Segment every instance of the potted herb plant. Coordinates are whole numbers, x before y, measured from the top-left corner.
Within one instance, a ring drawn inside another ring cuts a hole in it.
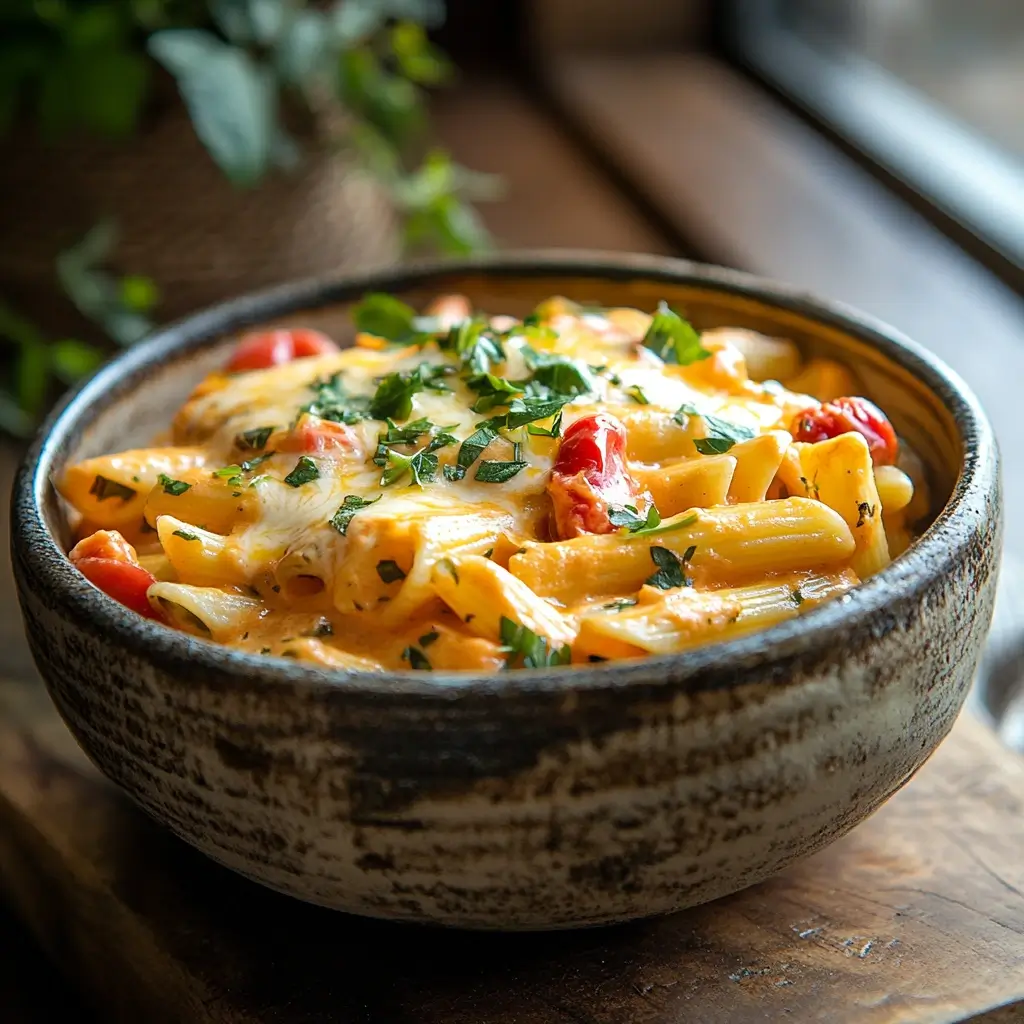
[[[445,15],[442,0],[7,0],[0,9],[0,129],[5,155],[0,167],[0,344],[0,430],[21,435],[30,431],[57,387],[90,371],[104,355],[103,339],[127,345],[149,330],[151,317],[170,318],[242,290],[314,273],[391,262],[406,247],[465,252],[487,244],[486,234],[469,202],[492,193],[494,181],[458,166],[441,150],[430,149],[425,104],[428,89],[446,83],[453,69],[427,36]]]

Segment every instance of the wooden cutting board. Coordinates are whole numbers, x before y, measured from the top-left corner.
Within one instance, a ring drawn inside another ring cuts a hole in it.
[[[149,822],[85,761],[37,685],[0,683],[0,877],[5,897],[106,1020],[130,1022],[465,1024],[733,1024],[755,1020],[940,1024],[965,1021],[1008,1002],[998,1020],[1024,1020],[1024,761],[1001,746],[986,727],[965,714],[940,750],[899,794],[845,839],[767,883],[677,916],[615,928],[531,936],[458,933],[364,920],[315,908],[267,891],[214,865]]]

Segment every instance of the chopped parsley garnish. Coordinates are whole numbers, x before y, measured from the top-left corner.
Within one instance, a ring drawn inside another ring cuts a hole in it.
[[[506,357],[500,338],[486,320],[472,319],[463,321],[451,327],[446,337],[439,342],[441,349],[452,353],[461,363],[464,369],[472,374],[486,374],[497,364],[504,362]]]
[[[555,417],[550,428],[544,428],[531,423],[526,426],[527,433],[534,436],[542,436],[556,439],[560,437],[562,421],[562,411],[560,410]]]
[[[302,632],[302,637],[315,638],[333,635],[333,626],[330,620],[322,616],[318,620],[311,628]]]
[[[350,494],[345,496],[342,504],[334,515],[329,521],[330,525],[342,535],[346,534],[352,519],[357,512],[370,506],[380,500],[381,495],[370,501],[357,495]]]
[[[214,471],[212,475],[216,478],[226,478],[229,485],[235,487],[243,486],[242,474],[250,472],[277,453],[269,451],[238,464],[226,466]],[[252,485],[256,483],[261,477],[252,481]]]
[[[393,296],[383,293],[369,293],[352,310],[353,321],[358,331],[376,336],[395,343],[404,344],[415,343],[422,344],[429,340],[429,336],[440,331],[440,326],[435,318],[419,316],[413,308]]]
[[[172,535],[180,538],[186,541],[198,541],[199,537],[195,534],[182,529],[175,529]]]
[[[184,481],[174,479],[162,473],[157,478],[165,493],[175,496],[179,496],[189,490],[192,485]]]
[[[653,546],[650,550],[651,559],[657,567],[657,571],[645,580],[646,584],[665,590],[692,585],[692,579],[686,576],[683,570],[688,564],[695,552],[695,546],[688,547],[681,558],[668,548]]]
[[[369,413],[372,418],[384,420],[391,418],[398,420],[406,420],[411,413],[413,396],[425,390],[444,391],[452,390],[440,379],[454,372],[454,368],[441,364],[432,364],[425,362],[418,365],[414,370],[406,372],[393,372],[383,377],[369,403]]]
[[[661,517],[655,505],[652,503],[645,517],[640,515],[636,506],[631,505],[621,506],[610,506],[608,510],[608,518],[612,525],[621,528],[625,528],[631,533],[654,529],[660,525]]]
[[[470,436],[463,441],[460,447],[456,467],[450,467],[456,475],[449,474],[446,467],[446,479],[461,479],[486,448],[500,435],[488,424],[481,424]]]
[[[506,667],[521,658],[523,668],[532,668],[549,667],[569,664],[571,657],[571,648],[567,645],[553,650],[546,639],[540,637],[528,628],[502,615],[500,622],[500,637],[502,645],[501,650],[510,655],[506,662]]]
[[[703,419],[707,433],[706,437],[693,440],[695,447],[700,454],[706,455],[723,454],[727,452],[737,443],[753,438],[756,432],[748,427],[725,420],[713,415],[701,412],[691,404],[685,402],[673,416],[674,421],[684,426],[690,416],[698,416]]]
[[[426,433],[432,436],[439,433],[447,433],[455,427],[443,427],[433,424],[428,418],[421,418],[408,422],[404,427],[400,427],[389,417],[386,421],[388,429],[384,434],[379,435],[378,439],[379,443],[390,445],[394,444],[405,445],[415,444],[419,437]]]
[[[293,470],[285,476],[284,482],[294,489],[319,478],[319,470],[314,460],[307,456],[300,456]]]
[[[494,429],[503,428],[514,429],[539,420],[543,420],[553,416],[572,400],[572,395],[552,395],[544,397],[527,397],[513,399],[507,413],[487,421],[487,425]]]
[[[548,389],[555,394],[575,397],[579,395],[592,393],[596,388],[596,381],[588,366],[583,362],[565,355],[545,352],[539,352],[524,344],[521,350],[528,369],[532,371],[532,380]]]
[[[234,441],[234,445],[242,451],[261,451],[265,448],[269,438],[275,428],[270,426],[251,429],[238,434]]]
[[[99,502],[113,498],[120,498],[122,502],[126,502],[135,496],[137,492],[133,489],[101,475],[96,475],[88,493],[96,497]]]
[[[617,598],[603,605],[603,609],[617,612],[623,610],[628,607],[632,607],[638,604],[638,598]]]
[[[480,462],[474,477],[478,481],[485,483],[504,483],[511,479],[529,465],[526,461],[485,461]]]
[[[438,568],[442,568],[450,574],[456,584],[458,585],[460,581],[459,575],[454,561],[450,558],[446,557],[439,560],[437,564]]]
[[[418,642],[421,647],[427,647],[439,639],[440,633],[435,629],[423,635],[418,638]]]
[[[408,661],[412,670],[431,671],[432,667],[425,654],[418,648],[414,646],[408,646],[403,650],[401,655],[402,659]]]
[[[434,481],[438,467],[438,459],[435,452],[443,448],[457,443],[457,438],[446,432],[435,434],[424,447],[412,454],[404,454],[383,444],[379,445],[373,460],[376,464],[384,468],[380,482],[382,486],[392,485],[409,472],[414,483],[421,486]]]
[[[486,412],[497,406],[508,406],[512,397],[523,393],[521,387],[501,377],[497,377],[488,372],[474,375],[466,380],[467,387],[477,393],[478,397],[472,406],[474,412]]]
[[[323,419],[348,425],[359,423],[369,417],[370,396],[349,394],[342,380],[343,374],[339,371],[326,380],[318,380],[311,385],[315,394],[314,399],[300,410]]]
[[[403,571],[396,561],[390,559],[386,559],[378,562],[376,566],[376,570],[381,580],[386,584],[390,584],[405,579],[407,574]]]
[[[642,387],[638,384],[634,384],[624,388],[625,392],[632,400],[641,405],[650,405],[650,401]]]
[[[656,354],[666,363],[685,366],[707,358],[712,354],[702,345],[700,335],[694,327],[677,312],[669,307],[667,302],[660,302],[642,342],[644,346]]]

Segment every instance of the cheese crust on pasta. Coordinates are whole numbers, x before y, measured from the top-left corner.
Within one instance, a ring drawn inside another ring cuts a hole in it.
[[[56,487],[78,514],[79,541],[70,556],[87,578],[132,609],[191,634],[259,654],[295,658],[327,669],[477,671],[555,666],[673,653],[790,619],[879,572],[908,545],[929,502],[919,460],[900,442],[885,415],[856,392],[854,369],[817,358],[806,362],[794,342],[732,327],[699,332],[675,309],[586,308],[562,298],[547,299],[525,320],[475,311],[463,296],[443,296],[419,313],[391,296],[369,295],[354,309],[355,343],[345,348],[306,329],[258,331],[241,339],[228,366],[204,379],[174,417],[166,443],[83,460],[67,468]]]

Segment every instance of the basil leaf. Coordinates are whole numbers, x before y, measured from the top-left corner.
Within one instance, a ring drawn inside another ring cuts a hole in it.
[[[284,479],[284,483],[294,488],[302,486],[319,478],[319,470],[315,462],[309,456],[300,456],[294,468]]]
[[[656,354],[666,363],[685,366],[709,357],[711,353],[703,346],[700,335],[692,325],[666,303],[660,302],[642,342],[644,346]]]
[[[545,428],[537,426],[533,423],[527,424],[526,429],[528,434],[534,436],[543,436],[556,439],[560,437],[562,422],[562,411],[560,410],[555,417],[550,428]]]
[[[692,404],[684,403],[673,416],[673,421],[685,426],[688,416],[700,416],[704,423],[707,437],[694,439],[694,446],[699,453],[705,455],[723,454],[727,452],[737,443],[751,439],[755,436],[755,431],[748,427],[725,420],[713,415],[699,412]]]
[[[567,404],[573,400],[571,395],[553,395],[545,397],[530,397],[513,400],[509,408],[509,412],[497,420],[489,421],[494,427],[501,426],[510,429],[514,429],[535,421],[546,419],[556,414]]]
[[[161,473],[158,477],[158,482],[163,488],[164,492],[174,496],[179,496],[191,488],[191,484],[180,480],[176,480],[171,478],[165,474]]]
[[[358,331],[376,336],[398,344],[424,343],[441,328],[435,318],[418,316],[413,308],[393,296],[383,293],[369,293],[352,310],[353,321]]]
[[[251,429],[238,434],[234,440],[234,446],[242,450],[260,451],[265,448],[269,438],[275,428],[271,426]]]
[[[631,533],[636,533],[646,530],[651,530],[659,526],[661,522],[661,517],[656,507],[652,503],[646,516],[640,516],[635,506],[610,506],[608,510],[608,518],[612,525],[621,528],[626,528]]]
[[[177,529],[173,531],[173,535],[181,538],[187,541],[198,541],[199,537],[195,534],[182,529]]]
[[[411,414],[413,396],[427,389],[438,391],[451,391],[449,387],[441,382],[440,378],[454,372],[451,367],[421,362],[414,370],[406,372],[393,372],[387,375],[381,380],[375,393],[369,403],[369,413],[372,418],[384,420],[390,419],[405,420]]]
[[[646,584],[665,590],[673,589],[686,586],[692,586],[692,580],[685,575],[683,570],[693,556],[695,550],[694,546],[689,547],[681,558],[669,549],[658,546],[652,546],[650,552],[652,560],[657,567],[657,571],[645,580]]]
[[[379,501],[381,496],[371,500],[365,499],[357,495],[346,495],[341,506],[329,521],[330,525],[342,535],[346,534],[352,519],[356,513]]]
[[[482,424],[467,438],[463,441],[458,454],[457,465],[465,472],[479,457],[486,448],[499,436],[494,428],[486,424]]]
[[[596,388],[596,380],[586,364],[580,361],[564,355],[537,351],[525,343],[521,350],[528,369],[532,370],[532,380],[557,394],[575,397],[579,395],[592,393]]]
[[[342,373],[338,372],[328,379],[314,382],[312,386],[315,393],[314,399],[300,410],[323,419],[348,425],[356,424],[368,418],[369,414],[370,397],[365,395],[350,395],[343,384]]]
[[[426,647],[432,644],[440,637],[440,633],[436,630],[432,630],[418,638],[418,642],[421,647]]]
[[[137,491],[116,481],[111,480],[101,475],[97,474],[94,479],[88,493],[96,497],[99,502],[113,498],[120,498],[122,502],[126,502],[137,495]]]
[[[553,650],[546,639],[540,637],[527,627],[521,625],[502,615],[500,621],[500,637],[503,651],[509,654],[506,665],[511,665],[513,661],[521,659],[523,667],[550,667],[569,664],[571,659],[571,649],[568,645]]]
[[[489,373],[475,374],[466,380],[467,387],[479,395],[472,407],[474,412],[485,412],[497,406],[508,405],[511,400],[511,396],[522,394],[522,388],[503,378],[495,376]]]
[[[451,327],[446,338],[439,343],[441,348],[452,353],[467,371],[474,374],[487,374],[494,365],[505,362],[506,355],[500,340],[487,321],[477,318],[463,321]]]
[[[407,574],[401,568],[396,561],[389,559],[378,561],[376,566],[376,570],[381,580],[386,584],[390,584],[405,579]]]
[[[529,465],[524,461],[482,461],[478,467],[474,479],[484,483],[504,483],[511,479]]]
[[[633,384],[624,389],[626,394],[638,404],[645,406],[650,405],[650,401],[641,386],[637,384]]]

